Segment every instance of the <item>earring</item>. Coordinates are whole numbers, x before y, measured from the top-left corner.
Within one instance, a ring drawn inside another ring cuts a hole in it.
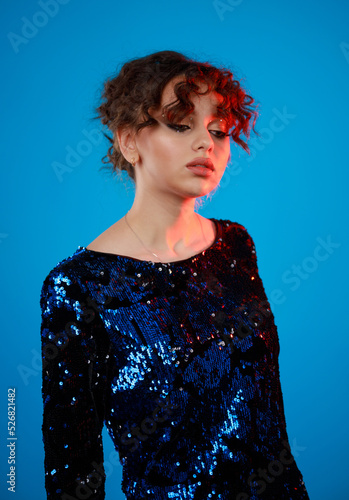
[[[135,162],[136,164],[135,158],[132,158],[130,164],[131,162],[132,167],[135,167]]]

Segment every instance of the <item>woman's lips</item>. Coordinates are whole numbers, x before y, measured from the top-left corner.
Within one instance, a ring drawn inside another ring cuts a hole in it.
[[[195,174],[198,175],[206,177],[211,176],[213,172],[214,171],[209,168],[205,166],[199,165],[187,165],[187,168]]]
[[[187,163],[186,167],[197,166],[202,166],[206,167],[211,170],[214,170],[214,166],[212,162],[209,158],[202,157],[198,157]]]

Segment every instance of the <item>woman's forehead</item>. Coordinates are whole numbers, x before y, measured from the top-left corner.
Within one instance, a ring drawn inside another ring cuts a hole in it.
[[[168,82],[165,87],[162,94],[162,100],[161,98],[162,105],[168,104],[178,99],[174,91],[174,87],[176,83],[187,80],[184,76],[177,76]],[[198,96],[194,93],[190,93],[190,100],[195,99],[206,98],[210,100],[215,107],[222,102],[224,96],[213,90],[207,94]],[[197,81],[197,85],[199,86],[200,92],[204,92],[208,89],[208,84],[204,81]]]

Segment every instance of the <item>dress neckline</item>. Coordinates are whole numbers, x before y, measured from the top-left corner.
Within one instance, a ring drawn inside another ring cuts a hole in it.
[[[209,218],[209,220],[213,221],[215,226],[216,231],[215,238],[213,242],[209,247],[198,253],[194,255],[184,259],[168,262],[158,262],[156,261],[139,259],[134,257],[118,254],[107,252],[105,252],[88,249],[84,246],[79,246],[77,251],[82,251],[87,253],[91,255],[104,257],[109,260],[126,261],[130,261],[138,263],[150,264],[171,265],[182,264],[196,260],[202,255],[211,252],[222,238],[222,229],[221,225],[217,219],[213,218]]]

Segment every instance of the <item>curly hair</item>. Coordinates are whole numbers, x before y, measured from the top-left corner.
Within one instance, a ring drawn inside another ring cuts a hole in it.
[[[186,78],[174,85],[174,91],[177,98],[175,102],[163,107],[163,111],[169,121],[181,120],[195,109],[188,96],[192,93],[202,95],[214,90],[224,98],[217,108],[217,114],[227,121],[232,139],[249,153],[249,148],[246,142],[240,137],[242,133],[249,140],[251,127],[256,134],[255,125],[258,114],[254,99],[244,91],[238,80],[234,79],[232,72],[225,68],[218,68],[206,62],[199,62],[189,58],[181,53],[173,51],[161,51],[126,62],[116,76],[105,81],[102,96],[103,102],[96,108],[97,116],[93,119],[100,119],[103,125],[106,125],[113,134],[112,138],[103,132],[103,134],[112,144],[108,150],[107,155],[102,158],[102,163],[112,165],[107,168],[118,174],[125,170],[131,179],[135,182],[135,174],[134,167],[125,159],[120,150],[118,143],[115,139],[117,130],[126,127],[130,128],[137,133],[144,127],[157,125],[157,121],[148,113],[149,109],[159,109],[163,91],[167,83],[175,77],[180,75]],[[205,92],[200,92],[199,82],[206,83],[208,87]]]

